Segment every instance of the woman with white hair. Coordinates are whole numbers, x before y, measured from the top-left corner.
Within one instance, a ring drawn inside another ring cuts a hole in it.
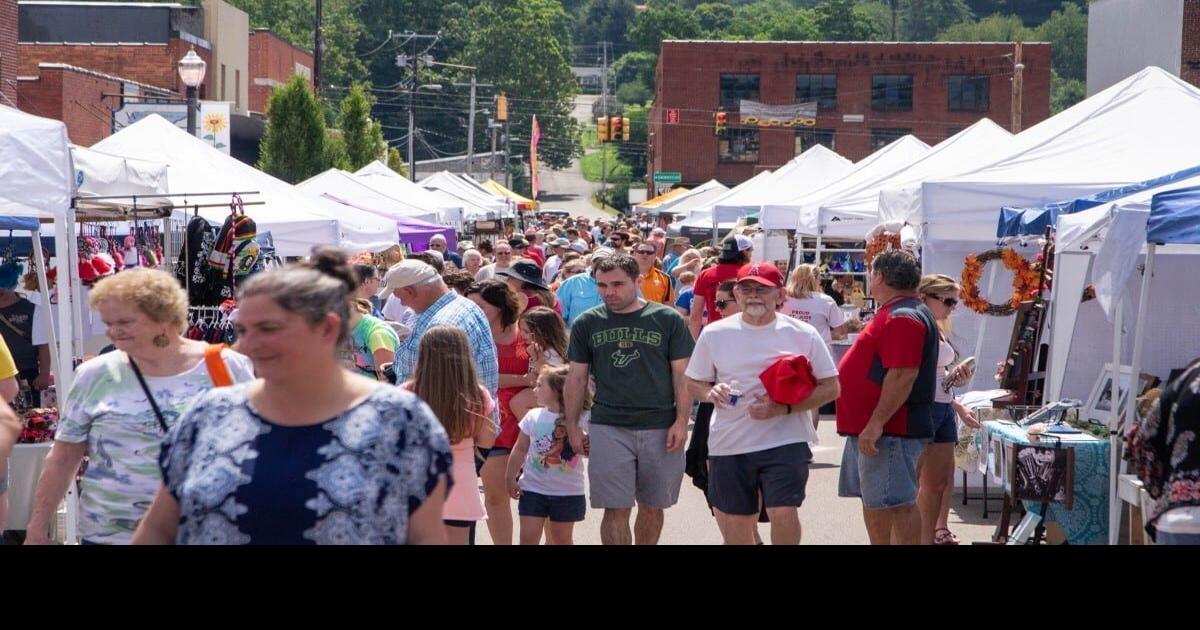
[[[472,248],[465,251],[462,256],[463,265],[463,269],[474,277],[484,265],[485,261],[482,253],[477,250]]]

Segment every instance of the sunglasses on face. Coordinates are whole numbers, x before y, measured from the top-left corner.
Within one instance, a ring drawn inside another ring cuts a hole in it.
[[[730,299],[728,300],[715,300],[714,304],[718,309],[722,310],[734,302],[734,300]]]
[[[956,298],[938,298],[940,297],[930,295],[926,297],[935,301],[940,302],[945,306],[950,309],[954,309],[959,302]]]
[[[656,251],[654,250],[644,249],[640,249],[635,252],[640,255],[655,255]]]

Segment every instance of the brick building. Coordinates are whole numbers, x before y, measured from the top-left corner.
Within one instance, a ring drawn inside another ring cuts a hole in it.
[[[125,96],[132,97],[159,95],[171,97],[176,95],[167,90],[105,74],[64,64],[39,64],[37,76],[19,76],[19,107],[28,113],[63,121],[67,125],[69,141],[82,146],[89,146],[112,134],[111,107],[119,105]]]
[[[18,7],[17,0],[0,0],[0,104],[12,106],[16,103],[17,95],[16,79],[18,72]]]
[[[1088,8],[1087,92],[1090,96],[1149,66],[1157,66],[1200,88],[1200,0],[1093,0]]]
[[[763,170],[777,168],[814,143],[824,145],[852,160],[859,160],[909,132],[932,146],[985,116],[1009,129],[1011,121],[1014,43],[664,41],[656,70],[654,106],[649,115],[649,172],[681,172],[684,185],[715,179],[732,186]],[[1026,128],[1049,117],[1050,73],[1050,44],[1026,43],[1023,48],[1024,77],[1023,124]],[[738,102],[743,99],[778,105],[817,99],[819,107],[816,127],[800,129],[779,128],[765,129],[739,125]],[[727,111],[728,129],[722,137],[714,135],[714,112]]]
[[[249,111],[262,114],[266,112],[272,91],[275,86],[286,82],[295,74],[303,75],[312,84],[313,56],[311,52],[288,43],[267,29],[255,29],[250,33],[249,50],[249,63],[251,80],[249,84]]]
[[[202,37],[204,17],[201,8],[174,4],[143,4],[21,1],[20,6],[19,52],[22,76],[34,75],[40,63],[62,63],[169,89],[182,93],[185,88],[178,76],[177,63],[192,47],[209,65],[209,70],[199,90],[201,99],[210,98],[213,77],[211,44]]]

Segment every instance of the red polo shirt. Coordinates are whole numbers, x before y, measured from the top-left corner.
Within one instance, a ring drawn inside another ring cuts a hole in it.
[[[904,313],[893,315],[893,308],[897,301],[910,298],[898,298],[882,307],[857,338],[838,366],[841,395],[837,402],[837,430],[839,434],[856,436],[864,430],[880,400],[882,388],[880,366],[884,369],[899,368],[921,368],[924,360],[926,326],[921,320]],[[903,404],[884,427],[883,434],[904,437],[928,437],[920,427],[910,427],[908,404]],[[876,380],[870,378],[874,366]]]

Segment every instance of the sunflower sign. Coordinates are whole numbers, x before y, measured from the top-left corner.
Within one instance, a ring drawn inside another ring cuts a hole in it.
[[[197,122],[197,136],[211,145],[227,154],[230,153],[230,102],[201,101],[199,114]]]

